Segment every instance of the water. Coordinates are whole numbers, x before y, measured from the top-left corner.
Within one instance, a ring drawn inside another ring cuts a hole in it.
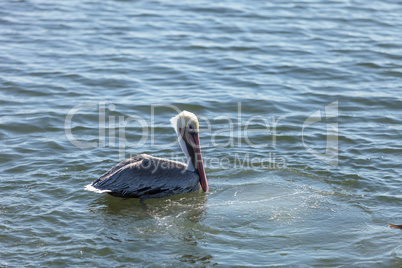
[[[4,1],[0,2],[0,158],[1,179],[0,224],[0,267],[28,266],[63,267],[72,265],[106,267],[119,266],[179,267],[208,266],[308,266],[400,267],[402,263],[401,230],[387,227],[389,223],[402,224],[401,206],[402,106],[402,3],[396,1],[106,1]],[[163,199],[147,200],[144,206],[135,199],[126,200],[84,191],[83,187],[125,157],[139,152],[180,160],[182,156],[168,119],[176,114],[175,107],[194,112],[200,118],[202,148],[210,190],[208,194],[197,192]]]

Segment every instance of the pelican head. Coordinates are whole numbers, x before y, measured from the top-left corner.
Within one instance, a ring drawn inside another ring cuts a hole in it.
[[[187,170],[193,171],[199,175],[200,179],[200,183],[202,188],[204,192],[208,192],[208,185],[203,164],[200,145],[199,136],[199,125],[197,117],[192,113],[187,111],[183,111],[171,119],[171,123],[177,134],[180,146],[187,158]]]

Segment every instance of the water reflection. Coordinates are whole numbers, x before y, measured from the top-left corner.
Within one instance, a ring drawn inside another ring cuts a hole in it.
[[[188,214],[189,220],[195,222],[201,222],[205,217],[205,211],[206,195],[199,191],[196,192],[178,195],[172,197],[156,199],[149,199],[142,203],[136,198],[125,199],[113,197],[106,194],[102,196],[90,203],[88,208],[91,212],[99,214],[100,213],[109,216],[121,216],[126,215],[141,218],[148,217],[155,218],[167,216],[180,217],[183,213]]]
[[[88,210],[92,213],[100,215],[102,219],[102,232],[106,238],[115,243],[135,243],[135,245],[145,244],[158,250],[161,243],[165,245],[173,246],[177,249],[176,254],[169,257],[182,263],[206,265],[211,265],[213,257],[210,253],[203,245],[208,237],[208,232],[205,231],[207,227],[203,223],[207,214],[207,195],[201,191],[179,195],[167,198],[146,200],[144,203],[140,203],[138,199],[125,199],[104,195],[95,200],[88,205]],[[144,251],[142,258],[147,258],[148,251]],[[138,252],[143,249],[133,249]]]

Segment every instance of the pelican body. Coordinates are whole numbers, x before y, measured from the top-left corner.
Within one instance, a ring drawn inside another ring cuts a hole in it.
[[[198,189],[200,185],[204,192],[208,192],[208,185],[203,164],[198,133],[199,133],[199,126],[197,117],[191,112],[183,111],[170,120],[172,125],[176,132],[180,146],[187,158],[187,164],[162,158],[155,157],[145,154],[141,154],[125,160],[116,165],[111,169],[93,182],[85,187],[84,189],[98,193],[107,193],[114,196],[128,198],[139,198],[143,200],[150,198],[157,198],[166,197],[182,193],[192,192]]]

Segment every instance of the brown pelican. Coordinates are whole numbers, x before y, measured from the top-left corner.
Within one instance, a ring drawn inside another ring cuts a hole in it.
[[[141,154],[125,160],[116,165],[93,182],[85,187],[85,190],[92,191],[98,193],[107,193],[117,197],[134,198],[140,198],[142,201],[149,198],[157,198],[195,191],[201,185],[203,192],[208,192],[208,184],[203,165],[199,139],[199,126],[197,117],[192,112],[183,111],[170,120],[172,125],[176,132],[180,146],[188,160],[187,165],[176,161],[150,156],[146,154]]]

